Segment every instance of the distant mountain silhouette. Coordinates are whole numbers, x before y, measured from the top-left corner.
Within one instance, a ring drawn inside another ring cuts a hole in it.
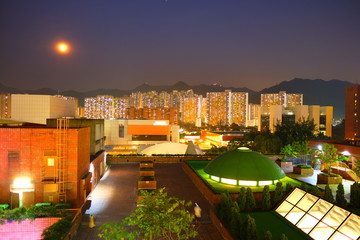
[[[279,84],[264,89],[259,92],[254,91],[245,87],[241,88],[229,87],[225,87],[218,84],[206,85],[207,84],[193,85],[189,85],[186,83],[181,81],[169,86],[154,86],[147,84],[143,84],[131,90],[109,89],[99,89],[85,92],[71,91],[73,90],[59,92],[52,89],[46,88],[35,90],[24,90],[8,87],[0,83],[0,93],[20,93],[53,95],[58,94],[75,97],[79,99],[79,104],[83,105],[84,98],[90,97],[94,97],[98,95],[111,95],[115,97],[121,97],[128,95],[132,92],[138,92],[159,91],[188,90],[193,89],[194,93],[206,96],[206,92],[221,92],[228,89],[232,90],[234,92],[249,92],[249,103],[260,104],[260,94],[265,93],[277,93],[280,91],[285,91],[288,93],[302,93],[304,96],[304,104],[309,105],[334,106],[334,118],[336,119],[343,118],[345,114],[345,91],[346,87],[354,84],[350,82],[338,80],[333,80],[327,81],[319,79],[312,80],[308,79],[295,78],[288,81],[284,81]]]

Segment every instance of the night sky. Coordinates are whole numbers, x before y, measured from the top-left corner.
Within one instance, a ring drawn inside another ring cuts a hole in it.
[[[145,83],[153,85],[171,85],[181,80],[191,85],[218,83],[227,87],[247,87],[253,90],[259,90],[296,77],[313,79],[318,78],[326,80],[336,79],[353,82],[360,80],[360,1],[337,0],[292,0],[156,0],[71,0],[67,1],[43,0],[2,0],[0,4],[0,83],[10,87],[25,89],[52,88],[58,90],[77,90],[82,91],[104,88],[131,89]],[[60,54],[55,51],[55,44],[60,41],[66,41],[72,46],[69,54]]]

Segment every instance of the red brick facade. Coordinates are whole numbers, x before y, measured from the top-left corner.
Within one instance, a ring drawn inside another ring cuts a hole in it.
[[[11,186],[17,178],[25,178],[30,179],[33,186],[29,191],[24,191],[23,205],[26,207],[38,202],[58,202],[56,186],[56,181],[48,181],[45,176],[50,175],[55,171],[55,167],[47,167],[52,165],[48,159],[52,156],[56,159],[57,145],[56,139],[57,133],[57,128],[4,127],[6,128],[0,128],[0,196],[0,203],[7,203],[12,204],[12,207],[16,207],[16,193],[11,193]],[[65,175],[66,202],[70,202],[76,207],[80,207],[85,200],[86,195],[85,191],[86,187],[85,185],[86,179],[81,180],[89,172],[90,156],[90,132],[89,128],[71,128],[67,130],[66,165]],[[54,161],[56,166],[56,160],[52,160]]]

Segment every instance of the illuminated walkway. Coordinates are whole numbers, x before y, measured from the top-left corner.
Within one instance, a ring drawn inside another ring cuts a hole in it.
[[[110,169],[91,194],[92,204],[90,208],[86,213],[94,215],[96,227],[90,229],[88,226],[88,221],[85,219],[79,229],[75,239],[86,240],[100,239],[97,235],[99,234],[98,227],[105,222],[118,221],[130,215],[135,210],[136,206],[135,202],[137,194],[137,181],[139,174],[139,164],[121,164],[117,165],[112,165]],[[180,163],[158,163],[154,165],[156,178],[158,182],[158,188],[165,187],[169,195],[177,197],[181,199],[198,203],[202,209],[202,218],[199,230],[200,236],[196,239],[207,240],[221,240],[222,238],[217,230],[210,221],[208,212],[210,207],[207,201],[194,185],[182,169]],[[188,210],[193,211],[192,207]]]
[[[137,194],[137,181],[139,174],[139,164],[123,164],[121,165],[112,165],[105,175],[101,180],[90,196],[92,203],[90,209],[86,211],[86,214],[94,215],[96,227],[90,229],[88,226],[88,221],[85,216],[83,224],[79,229],[75,239],[86,240],[101,239],[97,236],[99,232],[97,228],[105,222],[118,221],[130,215],[134,211],[136,206],[135,201]]]

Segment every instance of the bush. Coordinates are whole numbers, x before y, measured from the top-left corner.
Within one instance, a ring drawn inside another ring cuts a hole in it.
[[[263,211],[267,211],[271,209],[271,202],[270,189],[268,185],[264,186],[262,194],[261,208]]]
[[[333,196],[332,191],[328,184],[325,187],[324,198],[323,196],[324,200],[325,200],[331,203],[334,203],[334,199]]]
[[[248,215],[247,215],[246,219],[243,225],[243,238],[241,239],[248,240],[257,240],[258,238],[257,234],[256,227],[255,219]]]
[[[252,191],[250,187],[248,187],[246,191],[246,197],[245,210],[248,211],[253,211],[256,207],[256,202]]]
[[[283,192],[282,181],[281,183],[280,181],[276,183],[276,187],[274,193],[273,204],[274,206],[278,204],[282,199],[284,194]]]
[[[360,188],[359,183],[355,182],[351,185],[350,192],[350,205],[355,208],[359,208],[360,206]]]
[[[272,240],[272,233],[270,231],[266,231],[264,234],[264,240]]]
[[[42,240],[63,240],[64,238],[67,234],[72,225],[71,220],[68,216],[67,218],[60,219],[59,221],[45,229],[42,234]]]
[[[237,201],[240,211],[244,211],[246,206],[246,191],[245,187],[241,187],[240,192],[238,196]]]
[[[335,203],[339,206],[343,208],[345,208],[347,206],[347,202],[344,196],[344,188],[342,183],[339,183],[337,189],[336,194],[336,198]]]

